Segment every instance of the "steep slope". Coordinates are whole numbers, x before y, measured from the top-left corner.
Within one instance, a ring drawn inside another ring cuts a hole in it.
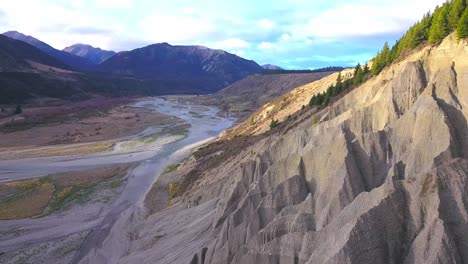
[[[243,118],[251,114],[253,111],[266,103],[271,101],[297,87],[323,78],[333,73],[334,72],[318,72],[316,73],[290,74],[259,74],[251,75],[241,80],[236,82],[214,94],[213,96],[217,103],[221,106],[222,110],[241,118]]]
[[[314,109],[300,111],[273,131],[253,137],[238,137],[228,141],[215,143],[198,151],[175,172],[161,175],[146,200],[148,214],[142,219],[132,215],[117,223],[117,228],[126,230],[119,238],[118,248],[109,240],[94,253],[103,261],[111,253],[113,262],[126,263],[351,263],[468,263],[468,141],[467,107],[468,103],[468,42],[458,42],[452,34],[437,47],[429,46],[384,69],[380,74],[317,113]],[[317,91],[325,88],[317,87],[310,87]],[[167,202],[173,205],[165,209]]]
[[[38,63],[54,67],[61,68],[68,68],[64,64],[52,57],[32,46],[21,41],[15,40],[5,36],[0,35],[0,71],[25,70],[32,70],[33,66],[32,67],[31,63]]]
[[[99,64],[112,56],[116,54],[116,52],[112,51],[103,50],[99,48],[96,48],[90,45],[84,44],[74,44],[74,45],[64,48],[63,51],[64,51],[77,56],[82,57],[90,61],[95,64]]]
[[[259,65],[252,61],[246,60],[235,55],[219,50],[215,50],[200,46],[172,46],[166,43],[161,43],[126,52],[120,52],[99,65],[100,70],[117,74],[131,75],[140,78],[166,80],[175,80],[180,82],[184,82],[189,86],[197,89],[201,92],[211,92],[216,91],[230,84],[262,69]]]
[[[318,79],[314,82],[310,82],[294,89],[273,100],[272,100],[258,108],[256,112],[252,114],[248,120],[245,120],[225,133],[224,138],[230,138],[238,136],[258,135],[265,132],[269,129],[269,125],[272,119],[282,122],[305,106],[309,104],[310,99],[313,95],[325,92],[330,86],[335,84],[339,73],[338,72],[331,74],[327,74],[324,78]],[[343,79],[347,79],[352,77],[353,71],[351,68],[340,72]]]
[[[87,60],[83,58],[69,53],[64,51],[58,50],[43,42],[31,36],[25,35],[19,32],[15,31],[10,31],[3,33],[3,35],[29,44],[35,47],[71,67],[78,70],[89,70],[94,68],[94,64]]]

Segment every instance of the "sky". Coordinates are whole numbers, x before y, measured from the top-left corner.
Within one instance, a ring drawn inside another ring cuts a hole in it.
[[[446,0],[289,0],[239,0],[231,1],[209,0],[70,0],[66,1],[54,0],[0,0],[0,32],[15,30],[37,38],[58,49],[62,49],[76,43],[84,43],[105,49],[119,51],[130,50],[156,43],[167,42],[173,45],[202,45],[211,48],[222,49],[261,64],[271,64],[278,65],[286,69],[312,69],[330,66],[355,66],[358,62],[364,63],[373,57],[387,40],[391,45],[414,23],[420,19],[425,13]]]

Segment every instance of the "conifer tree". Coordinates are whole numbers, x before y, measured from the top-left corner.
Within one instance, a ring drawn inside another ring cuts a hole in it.
[[[336,84],[336,86],[335,84],[336,89],[340,91],[343,90],[343,79],[340,71],[337,77]]]
[[[372,76],[373,74],[374,76],[379,74],[381,70],[382,66],[381,54],[380,53],[373,59],[371,69]]]
[[[468,38],[468,8],[466,8],[464,12],[459,21],[457,29],[457,35],[458,39],[461,39]]]
[[[370,73],[370,69],[367,63],[366,63],[363,70],[364,74],[366,75]]]
[[[330,95],[327,93],[325,93],[323,99],[322,104],[321,102],[321,106],[327,106],[329,103],[330,99]]]
[[[386,42],[382,50],[382,60],[383,68],[389,64],[391,63],[391,54],[390,49],[388,43],[389,42]]]
[[[363,70],[359,62],[355,68],[354,72],[353,85],[356,86],[357,86],[363,82],[364,80],[365,75]]]
[[[391,52],[388,43],[386,42],[381,52],[374,58],[373,63],[371,70],[371,74],[375,75],[379,74],[382,70],[384,68],[389,64],[392,62],[391,56]]]
[[[430,13],[431,12],[427,12],[424,16],[422,20],[416,25],[415,30],[414,42],[412,44],[411,48],[414,48],[424,41],[428,40],[429,38],[429,32],[431,25],[432,21],[432,17]]]
[[[458,23],[466,8],[466,4],[465,0],[454,0],[454,1],[450,3],[450,6],[448,16],[449,27],[451,31],[453,31],[457,28],[458,24]]]
[[[446,3],[440,8],[435,11],[433,19],[433,22],[430,28],[429,35],[429,41],[431,44],[435,44],[441,42],[450,32],[450,30],[448,22],[448,4]]]

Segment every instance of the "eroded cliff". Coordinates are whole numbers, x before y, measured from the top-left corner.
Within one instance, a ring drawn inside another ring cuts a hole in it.
[[[135,238],[128,246],[120,261],[124,263],[135,261],[165,263],[436,263],[468,263],[468,127],[467,123],[468,81],[468,46],[466,42],[458,42],[452,34],[441,45],[434,47],[428,46],[385,69],[380,75],[370,80],[319,112],[308,110],[294,116],[280,128],[258,137],[242,146],[236,143],[218,143],[218,148],[209,155],[195,156],[184,164],[178,172],[162,176],[154,188],[160,193],[168,183],[186,179],[187,185],[176,204],[166,209],[151,205],[152,194],[146,201],[151,213],[142,223],[134,228]],[[288,108],[300,109],[301,105]]]

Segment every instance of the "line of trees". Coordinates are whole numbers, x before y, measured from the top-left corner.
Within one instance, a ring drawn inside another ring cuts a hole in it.
[[[415,48],[422,43],[427,42],[431,44],[438,44],[447,36],[452,32],[456,31],[458,39],[468,38],[468,0],[452,0],[445,3],[440,7],[436,7],[433,14],[429,12],[424,15],[422,19],[411,27],[409,29],[402,38],[397,41],[390,49],[389,43],[385,43],[382,49],[373,60],[371,71],[372,75],[377,75],[386,67],[402,55]]]
[[[309,107],[315,107],[322,108],[328,105],[331,99],[349,88],[358,86],[373,75],[377,75],[386,67],[402,55],[406,54],[423,43],[438,44],[447,36],[451,33],[455,31],[459,40],[468,38],[468,0],[451,0],[444,3],[441,7],[437,6],[433,13],[427,12],[421,20],[408,29],[404,36],[397,41],[394,46],[390,47],[388,43],[385,43],[382,49],[376,56],[370,70],[367,64],[363,67],[359,64],[355,67],[353,78],[345,80],[343,80],[340,72],[337,78],[336,84],[329,87],[326,92],[314,95],[309,102]]]
[[[356,87],[365,82],[370,76],[370,70],[367,64],[363,67],[358,63],[354,69],[354,73],[352,78],[345,80],[344,81],[340,71],[337,77],[336,84],[329,87],[326,92],[319,94],[314,95],[309,102],[309,107],[315,107],[322,108],[328,105],[331,99],[336,96],[345,91],[353,87]]]

